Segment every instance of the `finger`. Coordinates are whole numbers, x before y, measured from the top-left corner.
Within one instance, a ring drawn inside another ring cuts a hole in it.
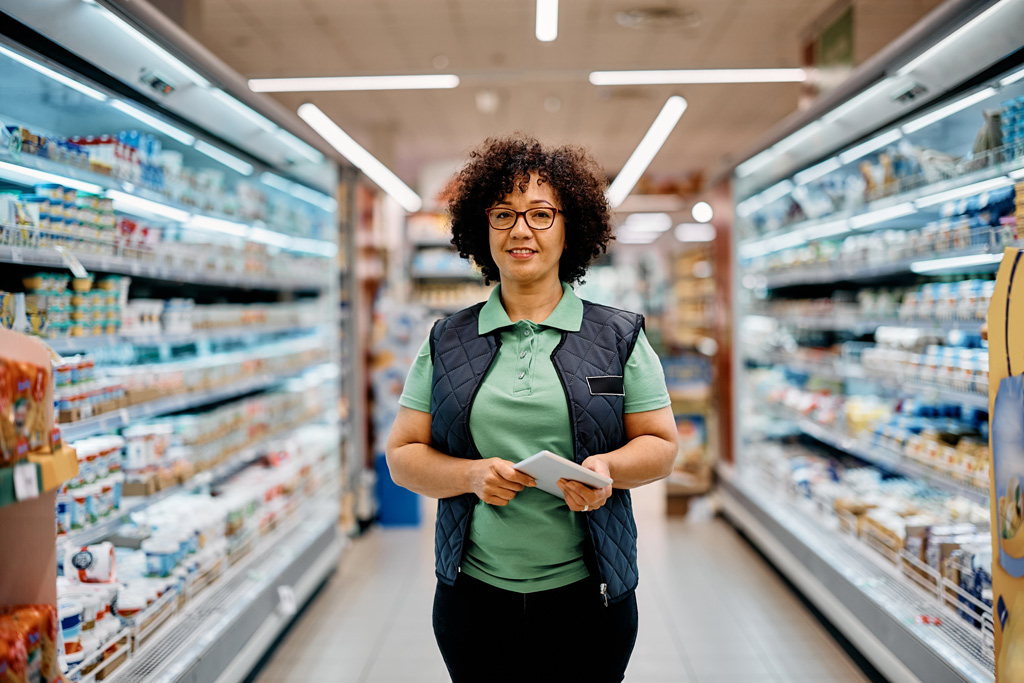
[[[570,489],[567,488],[565,492],[567,504],[575,511],[580,511],[588,504],[579,495]]]
[[[507,502],[513,500],[517,492],[503,487],[494,486],[496,487],[490,487],[484,491],[490,495],[490,496],[501,499]]]
[[[536,483],[535,479],[529,475],[514,468],[510,462],[498,459],[494,459],[497,461],[494,465],[494,472],[499,476],[506,480],[520,485],[520,487],[535,487]]]

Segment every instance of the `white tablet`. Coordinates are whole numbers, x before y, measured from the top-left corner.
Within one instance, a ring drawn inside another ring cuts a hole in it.
[[[564,499],[564,494],[557,484],[560,479],[566,479],[580,482],[594,488],[602,488],[611,484],[612,480],[547,450],[543,450],[514,465],[514,468],[527,474],[534,478],[537,483],[537,488],[560,498]]]

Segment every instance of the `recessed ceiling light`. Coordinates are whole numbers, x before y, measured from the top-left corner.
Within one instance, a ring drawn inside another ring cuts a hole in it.
[[[714,216],[714,212],[711,206],[707,202],[701,201],[694,205],[691,211],[692,218],[699,223],[708,223]]]
[[[807,80],[806,70],[800,68],[764,68],[760,69],[694,69],[672,70],[610,71],[594,71],[588,77],[592,84],[600,86],[623,85],[705,84],[771,83],[802,82]]]
[[[459,86],[459,77],[451,74],[438,74],[434,75],[404,75],[370,76],[290,78],[250,79],[248,83],[251,90],[255,92],[294,92],[339,91],[402,90],[433,89],[449,89]]]

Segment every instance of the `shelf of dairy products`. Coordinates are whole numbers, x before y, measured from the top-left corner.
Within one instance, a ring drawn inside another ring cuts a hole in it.
[[[231,666],[243,668],[241,681],[290,619],[293,612],[279,608],[278,586],[293,587],[299,609],[335,566],[342,547],[337,535],[337,446],[327,432],[313,430],[288,447],[288,451],[264,467],[249,468],[219,488],[217,497],[204,494],[167,499],[142,512],[136,527],[123,529],[115,545],[103,544],[89,548],[89,562],[80,562],[76,548],[64,548],[63,566],[75,570],[58,581],[58,600],[68,613],[90,609],[87,603],[104,602],[112,607],[113,618],[130,631],[131,651],[128,661],[117,662],[113,680],[181,680],[215,680]],[[88,583],[98,577],[115,583]],[[202,673],[182,676],[195,667]]]
[[[948,333],[954,331],[962,331],[974,334],[980,333],[982,322],[957,320],[908,320],[897,318],[860,318],[859,316],[838,314],[830,316],[781,316],[776,318],[780,324],[784,326],[813,331],[843,331],[858,334],[867,334],[876,330],[880,327],[896,327]],[[762,312],[755,315],[767,315]]]
[[[305,424],[315,421],[319,417],[326,417],[326,410],[318,414],[307,414],[292,424],[277,428],[238,450],[226,460],[204,471],[197,471],[184,481],[167,486],[148,494],[132,495],[121,495],[119,506],[110,512],[106,518],[80,529],[72,528],[78,524],[66,520],[69,511],[62,510],[60,496],[58,498],[58,543],[65,542],[72,547],[82,547],[98,543],[114,534],[132,514],[140,512],[171,496],[178,495],[232,477],[266,454],[268,447],[300,431]],[[70,488],[64,496],[73,501],[78,491]],[[340,438],[348,433],[343,426],[338,432]],[[89,501],[83,501],[81,508],[89,509]],[[64,525],[70,529],[66,533],[62,533]],[[121,450],[125,448],[122,438]],[[141,440],[149,435],[140,435]]]
[[[327,288],[328,284],[323,276],[309,277],[286,276],[279,274],[250,274],[243,271],[194,268],[158,261],[166,256],[158,252],[148,255],[154,260],[144,260],[121,256],[78,253],[74,248],[63,247],[86,269],[94,272],[118,274],[175,282],[200,284],[234,288],[277,291],[319,291]],[[27,247],[0,245],[0,263],[31,265],[64,269],[68,267],[65,255],[53,247]]]
[[[75,195],[79,189],[85,194],[112,200],[114,210],[119,213],[154,219],[170,224],[186,226],[195,233],[241,238],[288,251],[332,258],[337,252],[337,245],[327,240],[307,238],[278,231],[259,220],[250,220],[237,216],[220,213],[177,202],[155,191],[115,177],[72,166],[31,154],[21,154],[16,158],[5,148],[0,150],[0,178],[28,187],[45,187],[64,186]],[[48,185],[38,185],[43,177]],[[324,202],[331,200],[324,195]],[[0,220],[5,215],[0,211]]]
[[[923,211],[938,214],[945,203],[966,197],[1010,187],[1024,178],[1024,154],[1010,161],[994,163],[987,168],[966,173],[956,178],[946,178],[893,195],[867,202],[857,207],[788,225],[772,232],[743,242],[740,246],[740,254],[749,256],[776,245],[780,248],[802,244],[815,239],[838,237],[867,227],[882,228],[892,223],[906,224],[908,217]],[[992,158],[1002,158],[1003,150],[995,150],[990,153]]]
[[[290,325],[261,327],[257,326],[206,330],[198,330],[186,333],[131,336],[117,335],[105,335],[82,337],[68,337],[44,340],[56,353],[65,354],[77,352],[86,352],[125,345],[144,346],[181,346],[201,343],[251,339],[257,337],[270,337],[287,335],[296,338],[324,334],[323,328],[317,327],[297,327]]]
[[[325,378],[337,378],[338,372],[336,364],[323,362],[322,354],[315,353],[311,356],[299,353],[269,358],[275,361],[265,368],[247,376],[246,363],[255,360],[251,354],[219,354],[227,363],[216,368],[233,367],[236,377],[245,377],[231,381],[216,381],[214,387],[168,395],[169,390],[155,386],[141,390],[137,395],[155,397],[138,404],[120,407],[90,417],[59,423],[64,440],[72,441],[104,433],[130,425],[134,421],[181,411],[222,401],[269,388],[289,379],[313,372],[318,373]],[[156,366],[131,366],[127,369],[143,373],[147,382],[156,379],[149,368],[160,368],[165,371],[172,370],[174,375],[179,375],[182,369],[209,369],[208,363],[202,367],[193,364],[164,364]],[[209,384],[209,380],[201,380],[198,386]],[[103,407],[116,405],[107,400]],[[69,414],[62,409],[62,415]]]
[[[723,511],[826,616],[883,675],[892,680],[918,680],[933,683],[994,683],[994,668],[991,607],[983,601],[985,579],[991,572],[944,562],[942,566],[961,580],[954,581],[938,568],[903,551],[894,553],[888,544],[896,543],[886,534],[882,543],[862,531],[871,519],[862,508],[858,517],[837,509],[846,503],[841,499],[812,500],[795,484],[783,489],[774,474],[769,478],[756,466],[741,475],[724,465],[719,466]],[[940,533],[941,521],[922,521],[926,534],[918,551],[925,556],[931,533]],[[991,544],[990,538],[982,542],[979,534],[978,553]],[[976,515],[986,517],[981,507]]]

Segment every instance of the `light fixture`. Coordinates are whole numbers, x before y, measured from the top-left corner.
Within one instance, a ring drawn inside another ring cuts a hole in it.
[[[952,43],[979,23],[986,19],[1003,7],[1010,4],[1012,0],[1001,0],[996,3],[950,34],[906,65],[900,68],[897,73],[903,75],[913,72],[917,67],[943,52]]]
[[[903,125],[901,129],[904,134],[910,134],[948,117],[975,104],[991,97],[997,93],[995,88],[990,87],[960,99],[922,116]]]
[[[676,239],[681,242],[709,242],[714,240],[716,236],[716,230],[714,226],[706,223],[684,223],[676,226],[674,232]]]
[[[211,90],[215,97],[220,100],[227,106],[252,122],[264,131],[271,132],[276,130],[278,126],[268,119],[240,101],[222,90],[217,89]]]
[[[0,161],[0,178],[11,182],[29,185],[34,185],[40,183],[55,184],[75,189],[90,194],[102,194],[104,187],[59,175],[13,164],[6,162]]]
[[[283,249],[288,249],[292,247],[293,240],[290,236],[263,228],[254,225],[248,232],[247,238],[254,241]]]
[[[297,184],[270,172],[265,172],[260,175],[260,180],[265,184],[286,193],[291,193],[292,188]]]
[[[554,41],[557,37],[558,31],[558,0],[537,0],[536,7],[536,22],[535,29],[536,37],[539,41],[546,42]]]
[[[988,180],[918,198],[914,203],[919,209],[975,195],[1009,186],[1014,184],[1013,180],[1004,176]]]
[[[104,7],[94,3],[87,3],[95,6],[96,10],[102,14],[106,19],[115,25],[123,32],[151,52],[172,64],[174,68],[182,73],[197,86],[205,88],[210,87],[210,82],[169,52],[129,23]]]
[[[1010,177],[1015,180],[1024,180],[1024,169],[1017,169],[1019,170],[1011,171],[1009,174]]]
[[[345,91],[408,90],[431,89],[448,89],[458,87],[460,80],[458,76],[451,74],[429,74],[423,75],[352,76],[251,79],[247,83],[253,92],[300,92]]]
[[[296,151],[305,158],[314,163],[319,163],[324,161],[324,155],[318,150],[289,132],[283,129],[279,129],[275,134],[277,138]]]
[[[248,237],[252,228],[248,225],[228,220],[201,215],[194,215],[186,222],[186,227],[211,232],[215,232],[244,238]]]
[[[293,182],[272,173],[265,172],[260,175],[261,182],[292,196],[329,212],[337,210],[337,201],[331,197],[299,183]]]
[[[794,180],[797,185],[801,186],[805,185],[834,171],[839,169],[842,165],[838,158],[832,157],[820,163],[794,175]]]
[[[790,193],[795,187],[793,183],[788,179],[780,182],[772,186],[758,194],[740,203],[737,207],[737,213],[742,216],[745,217],[767,206]]]
[[[90,97],[99,101],[105,101],[108,99],[106,95],[96,90],[43,65],[36,62],[0,45],[0,53],[29,68],[51,79]]]
[[[157,130],[186,145],[191,145],[197,140],[194,136],[162,120],[139,108],[126,102],[116,99],[111,101],[111,106],[116,109]]]
[[[702,201],[697,203],[692,207],[691,212],[693,219],[699,223],[707,223],[711,221],[714,216],[713,208],[706,202]]]
[[[820,121],[815,121],[798,130],[772,146],[776,153],[783,154],[800,145],[815,134],[819,132],[823,125]]]
[[[619,206],[628,195],[663,145],[688,106],[686,100],[680,96],[672,96],[667,100],[651,126],[609,187],[606,194],[609,202],[613,208]]]
[[[195,149],[224,165],[246,176],[252,175],[254,168],[251,164],[217,147],[202,140],[198,140],[194,145]]]
[[[857,160],[870,153],[883,148],[901,139],[902,134],[900,130],[894,129],[875,137],[848,150],[839,155],[839,159],[842,164],[847,164]]]
[[[309,102],[298,107],[298,114],[320,135],[333,147],[363,172],[384,191],[391,196],[408,212],[417,212],[423,205],[422,199],[395,174],[353,139],[316,106]]]
[[[634,213],[629,215],[620,227],[620,230],[625,230],[629,232],[662,232],[666,231],[672,227],[672,219],[670,215],[666,213]]]
[[[861,214],[853,217],[848,220],[852,229],[860,229],[889,220],[909,215],[915,213],[916,209],[914,204],[910,202],[906,202],[889,207]]]
[[[804,82],[807,78],[806,70],[799,68],[764,69],[711,69],[677,70],[615,71],[596,71],[589,74],[591,84],[600,86],[621,85],[697,84],[773,83],[794,82]]]
[[[842,219],[825,222],[804,229],[803,234],[808,241],[841,235],[851,231],[852,229],[849,219]]]
[[[184,223],[193,217],[189,212],[129,194],[114,190],[109,190],[106,195],[113,200],[115,209],[134,215],[138,214],[171,220],[180,223]]]
[[[291,250],[296,251],[301,251],[330,258],[334,257],[338,252],[338,248],[335,243],[323,240],[316,240],[305,238],[294,237],[292,240]]]
[[[1002,252],[991,254],[982,254],[954,257],[927,260],[910,263],[910,271],[917,273],[926,273],[945,270],[951,270],[961,268],[997,264],[1001,262],[1004,254]]]
[[[848,114],[854,112],[864,104],[874,99],[881,91],[886,90],[893,86],[893,79],[885,79],[868,88],[862,92],[839,106],[835,109],[823,115],[822,120],[826,123],[832,123],[843,118]]]
[[[1023,68],[1003,78],[999,83],[1000,87],[1005,87],[1012,84],[1024,79],[1024,68]]]
[[[621,244],[650,244],[661,236],[662,232],[647,232],[643,233],[639,232],[633,233],[617,234],[615,240]]]

